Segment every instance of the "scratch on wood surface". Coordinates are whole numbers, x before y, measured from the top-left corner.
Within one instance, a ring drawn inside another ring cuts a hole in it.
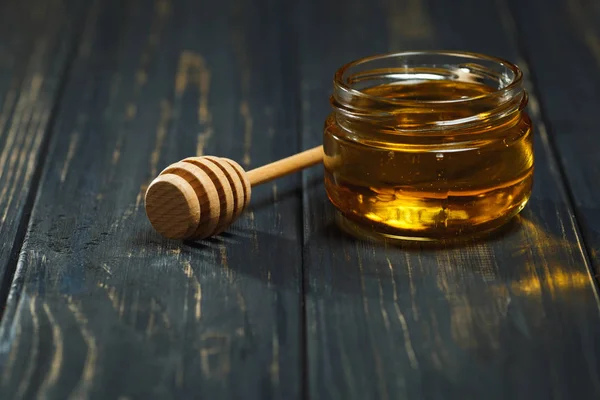
[[[156,52],[160,37],[166,23],[171,12],[171,5],[170,0],[154,0],[154,13],[149,30],[148,39],[141,53],[139,64],[134,76],[134,94],[131,102],[126,105],[125,112],[125,121],[132,121],[136,116],[138,111],[136,101],[139,101],[139,96],[148,79],[147,68],[152,59],[152,54]],[[113,158],[113,166],[118,161],[120,154],[121,136],[119,136],[118,141]],[[139,210],[140,198],[139,193],[136,200],[136,205],[135,210]],[[117,75],[116,83],[120,80],[120,76]],[[119,87],[115,85],[115,95]]]
[[[112,275],[112,273],[107,263],[103,262],[104,263],[101,263],[102,268],[110,275]]]
[[[551,298],[556,298],[556,287],[554,284],[555,282],[552,278],[552,272],[548,261],[542,252],[541,262],[537,263],[538,267],[542,267],[543,275],[546,281],[546,285],[544,285],[550,294]]]
[[[127,298],[127,292],[122,292],[120,299],[118,310],[119,317],[122,318],[125,312],[126,305],[130,304],[130,299]],[[131,258],[131,256],[128,257]]]
[[[152,320],[154,324],[152,327],[152,331],[154,329],[154,325],[158,325],[162,320],[162,324],[172,340],[173,334],[171,327],[171,321],[168,314],[165,310],[160,308],[160,303],[158,303],[152,298],[152,309],[154,312],[152,316]],[[160,321],[155,321],[154,314],[157,313],[160,317]]]
[[[175,93],[178,98],[182,97],[186,89],[191,85],[196,86],[199,92],[198,121],[204,123],[211,122],[211,115],[208,108],[208,99],[210,87],[211,74],[206,65],[204,58],[200,54],[186,50],[181,53],[179,61],[177,73],[175,79]]]
[[[191,264],[188,260],[183,261],[184,267],[184,273],[188,279],[188,286],[190,281],[194,284],[194,298],[196,303],[195,306],[195,317],[196,321],[199,321],[201,317],[201,310],[202,292],[201,285],[194,273]]]
[[[240,111],[244,124],[244,151],[242,159],[242,163],[245,168],[249,167],[251,162],[250,151],[252,139],[252,128],[253,122],[250,108],[247,100],[249,92],[251,75],[249,57],[244,32],[240,29],[236,29],[232,31],[232,38],[233,46],[241,71],[241,95],[242,99],[240,103]],[[243,7],[236,7],[234,10],[234,18],[238,23],[240,27],[245,18]]]
[[[122,136],[119,135],[114,149],[112,154],[112,158],[111,162],[114,167],[118,162],[120,158],[121,152],[120,150],[122,145]]]
[[[242,295],[238,290],[237,295],[238,304],[242,313],[246,313],[247,309],[244,297]]]
[[[397,286],[394,273],[393,266],[389,257],[386,257],[387,262],[389,271],[390,271],[390,275],[392,284],[393,292],[393,301],[396,302],[398,301],[398,297]]]
[[[64,183],[69,170],[70,164],[74,156],[76,151],[79,138],[79,133],[75,131],[71,133],[68,150],[61,170],[60,179],[61,183]]]
[[[136,202],[134,208],[135,212],[137,212],[138,211],[143,199],[144,199],[146,191],[148,187],[148,184],[144,183],[146,184],[141,185],[140,189],[136,197]]]
[[[182,319],[183,321],[187,321],[188,309],[188,301],[190,285],[189,284],[189,279],[185,286],[185,291],[183,295],[183,304],[181,309],[182,313]],[[184,268],[184,272],[185,274],[185,270]]]
[[[272,343],[272,359],[270,367],[270,373],[272,385],[276,387],[279,386],[280,377],[279,354],[279,339],[275,327],[273,328]]]
[[[151,298],[150,303],[150,310],[148,324],[146,330],[146,334],[147,336],[151,336],[153,334],[154,330],[155,320],[155,316],[156,302],[154,298]]]
[[[213,129],[211,125],[212,117],[208,106],[211,78],[211,74],[204,59],[201,55],[191,51],[187,50],[181,53],[175,80],[175,90],[176,98],[180,101],[185,91],[190,85],[197,87],[199,93],[198,110],[198,120],[202,130],[198,133],[196,155],[200,156],[204,154],[204,148],[207,142],[213,136]]]
[[[415,300],[416,296],[416,289],[414,283],[413,270],[413,266],[411,262],[408,254],[405,254],[406,268],[409,280],[409,284],[411,297],[411,305],[413,316],[413,321],[419,321],[419,314]],[[391,262],[388,257],[388,264],[390,268],[392,275],[392,279],[394,283],[394,289],[396,290],[394,277],[393,276],[393,271]],[[397,299],[397,294],[395,294],[395,295]]]
[[[368,321],[369,317],[368,296],[366,290],[365,282],[364,277],[364,271],[362,258],[360,254],[359,243],[355,243],[355,248],[357,256],[357,261],[359,270],[361,290],[361,294],[363,305],[363,310],[365,314],[365,317]]]
[[[222,243],[219,247],[220,257],[221,265],[226,269],[228,268],[228,264],[227,251],[226,246],[223,244]]]
[[[131,103],[128,103],[126,107],[126,120],[133,120],[135,117],[137,113],[137,107],[135,104]]]
[[[438,352],[433,351],[431,354],[431,359],[436,369],[441,370],[443,367],[442,361],[440,357],[437,353]]]
[[[251,161],[250,152],[252,139],[252,135],[253,121],[249,107],[247,101],[243,100],[240,104],[240,113],[242,117],[244,124],[244,152],[242,160],[245,168],[249,168]]]
[[[391,50],[397,50],[401,49],[406,39],[426,39],[434,37],[434,25],[428,12],[428,6],[421,0],[406,0],[401,2],[394,0],[388,0],[388,7],[389,12],[388,23],[390,46]]]
[[[200,156],[204,155],[204,149],[208,141],[213,135],[213,131],[211,127],[207,127],[204,131],[198,133],[197,140],[196,152],[196,156]]]
[[[210,378],[221,378],[229,373],[230,369],[230,338],[228,335],[219,333],[207,333],[202,336],[201,341],[200,355],[201,361],[201,368],[204,376]]]
[[[29,300],[29,309],[31,317],[32,327],[32,335],[31,333],[32,340],[26,369],[23,375],[23,377],[18,387],[15,398],[23,398],[31,382],[32,376],[36,366],[37,365],[36,360],[38,356],[40,336],[39,321],[36,309],[37,295],[32,295]]]
[[[52,340],[54,347],[54,351],[49,371],[41,384],[38,394],[40,397],[55,385],[59,378],[63,360],[64,345],[62,332],[60,326],[56,320],[47,303],[44,303],[43,306],[45,313],[51,326],[52,336]]]
[[[391,331],[391,327],[389,317],[386,309],[386,305],[384,299],[383,284],[382,286],[381,279],[378,278],[379,299],[379,303],[380,309],[384,323],[385,328],[388,333]]]
[[[160,313],[161,319],[163,324],[166,329],[166,330],[170,332],[171,328],[171,321],[168,313],[163,310],[161,310]]]
[[[399,304],[396,301],[394,304],[396,313],[402,329],[403,333],[405,350],[409,359],[410,364],[413,369],[418,370],[419,366],[415,351],[413,347],[407,322],[400,308]]]
[[[137,85],[137,86],[141,87],[145,85],[146,84],[148,79],[148,75],[146,71],[142,69],[140,69],[136,71],[135,77],[135,81]]]
[[[95,376],[96,368],[96,362],[98,354],[98,349],[95,337],[92,332],[88,327],[88,321],[78,304],[70,297],[67,298],[69,308],[73,314],[77,322],[83,339],[87,347],[87,351],[84,365],[81,377],[72,393],[73,398],[87,398]]]
[[[259,245],[257,231],[255,221],[255,216],[253,211],[252,210],[248,210],[247,215],[250,222],[251,231],[254,250],[256,252],[260,251],[259,250]]]
[[[158,165],[160,157],[160,153],[162,149],[163,145],[168,129],[169,123],[171,119],[172,115],[171,105],[168,101],[163,99],[160,104],[160,117],[157,125],[156,134],[155,146],[151,154],[151,159],[150,166],[151,176],[154,177],[157,175],[158,169]]]
[[[38,73],[37,73],[32,76],[29,89],[29,98],[33,101],[37,100],[39,95],[40,90],[43,82],[43,76]]]
[[[142,53],[141,60],[141,65],[146,66],[149,62],[152,54],[158,45],[163,28],[171,13],[171,5],[170,0],[155,0],[154,5],[154,15],[150,25],[147,43]]]

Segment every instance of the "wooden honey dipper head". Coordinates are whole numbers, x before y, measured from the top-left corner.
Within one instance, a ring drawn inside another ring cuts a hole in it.
[[[154,229],[167,238],[178,239],[203,239],[223,232],[240,216],[249,203],[251,196],[251,186],[257,185],[321,162],[323,157],[322,146],[315,148],[248,172],[233,160],[209,156],[201,157],[190,157],[171,165],[162,171],[157,178],[153,180],[146,191],[145,200],[146,213]]]

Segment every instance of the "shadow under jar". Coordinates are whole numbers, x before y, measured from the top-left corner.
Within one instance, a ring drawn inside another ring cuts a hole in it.
[[[361,237],[419,240],[437,240],[475,236],[496,229],[507,222],[524,208],[531,193],[534,161],[532,123],[524,109],[528,97],[522,86],[522,73],[515,65],[503,60],[478,54],[457,52],[410,52],[364,58],[346,65],[337,71],[334,80],[334,92],[331,100],[334,110],[326,120],[324,132],[325,170],[325,185],[328,196],[338,211],[337,221],[343,229]]]

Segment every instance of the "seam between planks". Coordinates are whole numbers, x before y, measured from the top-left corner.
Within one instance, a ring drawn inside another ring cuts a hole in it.
[[[299,227],[300,231],[299,240],[300,251],[299,290],[300,331],[299,344],[300,358],[299,399],[306,400],[310,399],[309,380],[308,330],[307,320],[306,295],[308,285],[306,281],[307,277],[305,270],[305,246],[307,238],[307,232],[305,228],[305,203],[304,199],[306,187],[305,183],[306,175],[302,170],[298,182],[300,195],[299,200]],[[285,35],[286,39],[282,41],[289,64],[288,78],[293,84],[294,93],[292,101],[294,113],[292,117],[294,118],[293,128],[297,134],[296,143],[297,151],[303,151],[304,139],[303,135],[302,86],[300,76],[299,31],[298,15],[295,3],[292,7],[280,2],[281,11],[285,17],[281,19],[286,23],[281,26],[283,30],[289,29],[292,33]]]
[[[300,195],[299,202],[299,221],[300,235],[299,239],[301,267],[299,271],[300,291],[299,295],[300,327],[301,328],[299,349],[300,353],[300,371],[301,375],[299,381],[300,386],[299,395],[300,399],[306,400],[310,399],[309,390],[308,335],[306,300],[306,292],[307,286],[305,268],[305,253],[304,249],[307,237],[304,224],[305,218],[304,198],[305,190],[304,179],[305,181],[305,174],[301,172],[298,182]],[[303,151],[303,130],[302,105],[302,90],[300,77],[298,35],[299,29],[296,17],[296,13],[285,8],[287,6],[280,2],[279,4],[284,8],[283,12],[285,16],[284,20],[293,33],[286,35],[287,40],[282,43],[287,51],[287,55],[289,64],[289,78],[294,84],[293,108],[294,112],[293,117],[294,119],[293,128],[295,129],[297,137],[296,144],[298,151]]]
[[[21,290],[17,285],[13,285],[13,281],[19,262],[29,228],[30,219],[38,192],[52,138],[54,134],[54,126],[73,64],[76,57],[87,17],[87,5],[79,12],[82,18],[78,18],[79,22],[73,23],[72,37],[69,41],[64,65],[58,75],[57,89],[53,101],[49,117],[44,130],[36,159],[35,167],[31,177],[31,181],[16,232],[6,267],[6,272],[0,285],[0,323],[6,314],[6,306],[9,295],[14,291]],[[21,293],[12,293],[18,297]]]
[[[590,247],[582,233],[581,227],[579,221],[582,217],[575,206],[575,197],[560,157],[559,147],[552,133],[552,124],[547,115],[545,103],[538,88],[539,84],[535,73],[532,69],[532,63],[527,51],[527,46],[522,39],[523,35],[517,19],[513,3],[505,0],[504,4],[506,8],[506,15],[504,19],[509,19],[507,28],[508,32],[512,31],[513,39],[519,55],[521,56],[526,65],[529,72],[527,79],[531,82],[531,86],[528,90],[532,93],[530,97],[535,99],[539,105],[538,116],[544,130],[546,131],[544,136],[547,142],[551,161],[553,161],[556,167],[556,174],[560,181],[560,186],[563,190],[566,203],[568,208],[573,214],[571,220],[576,237],[578,245],[584,258],[587,270],[594,285],[594,292],[597,302],[600,303],[599,293],[600,287],[600,275],[591,261]],[[503,0],[496,0],[498,7],[502,8]]]

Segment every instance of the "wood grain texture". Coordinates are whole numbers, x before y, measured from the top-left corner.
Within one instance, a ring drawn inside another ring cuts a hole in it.
[[[300,176],[291,176],[255,190],[253,205],[226,235],[212,241],[185,243],[163,239],[153,231],[144,214],[143,197],[148,183],[167,165],[190,155],[215,154],[242,161],[247,169],[293,154],[299,150],[294,109],[296,99],[293,66],[283,42],[286,30],[283,5],[273,1],[200,2],[189,0],[108,0],[94,1],[85,21],[86,28],[63,96],[30,225],[20,259],[6,313],[0,328],[0,348],[4,354],[0,385],[0,398],[112,398],[116,399],[217,398],[293,399],[301,397],[301,321]]]
[[[52,111],[60,92],[78,28],[76,23],[86,5],[84,1],[58,0],[0,1],[0,283],[0,303],[5,301],[16,262],[16,258],[27,224],[28,216],[39,176],[40,158],[44,158]]]
[[[515,1],[511,2],[515,17],[515,27],[520,33],[520,39],[531,66],[536,72],[535,76],[540,100],[540,108],[548,125],[549,135],[553,141],[563,171],[566,177],[580,226],[592,261],[598,274],[600,270],[600,208],[600,164],[598,157],[600,122],[598,115],[600,108],[600,6],[596,0],[560,0],[549,2],[533,0],[523,3]]]
[[[416,398],[439,399],[547,399],[596,398],[600,396],[600,322],[598,298],[565,190],[533,97],[531,110],[536,130],[536,165],[534,194],[522,215],[502,232],[484,241],[455,245],[394,247],[357,241],[344,237],[333,224],[333,211],[321,186],[312,183],[322,179],[319,171],[304,172],[304,258],[309,398],[314,399]],[[511,15],[503,1],[363,1],[349,0],[341,8],[336,1],[313,1],[296,2],[296,30],[299,40],[303,143],[306,148],[321,141],[322,124],[329,110],[327,103],[334,69],[355,58],[389,51],[444,48],[476,51],[507,58],[527,69],[511,24]],[[536,17],[531,13],[524,13],[529,20]]]

